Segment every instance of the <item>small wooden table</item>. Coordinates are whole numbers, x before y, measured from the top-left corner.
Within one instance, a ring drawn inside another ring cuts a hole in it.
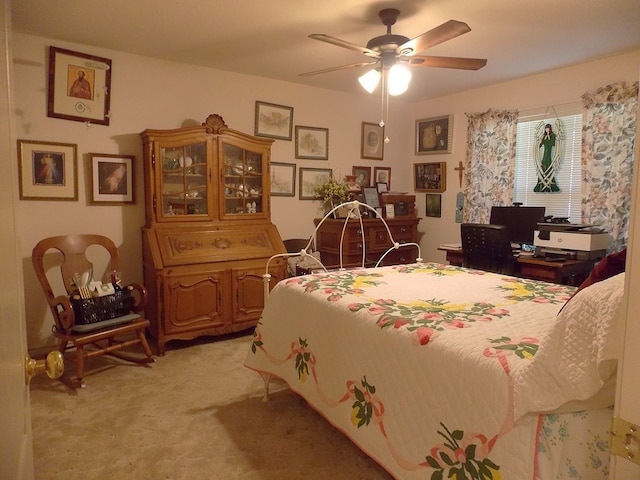
[[[577,286],[581,284],[587,277],[595,265],[595,260],[577,260],[547,261],[541,258],[526,256],[521,256],[516,258],[516,271],[515,276],[561,284]],[[463,262],[463,254],[461,248],[457,248],[439,247],[438,250],[445,251],[447,260],[451,265],[462,266]]]

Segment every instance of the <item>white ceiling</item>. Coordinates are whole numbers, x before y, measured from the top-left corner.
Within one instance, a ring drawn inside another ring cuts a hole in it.
[[[385,1],[353,0],[12,0],[13,31],[59,40],[319,87],[366,95],[357,82],[357,77],[367,70],[357,68],[301,78],[300,73],[369,60],[365,56],[353,51],[308,38],[311,33],[324,33],[358,45],[365,45],[369,39],[387,33],[377,14],[383,8],[396,7],[402,13],[391,32],[413,38],[451,19],[467,22],[470,32],[429,49],[424,54],[435,55],[488,58],[487,66],[478,71],[416,67],[412,69],[413,81],[404,98],[411,101],[423,100],[507,80],[634,49],[640,48],[640,0],[407,0]],[[83,53],[92,53],[88,47]]]

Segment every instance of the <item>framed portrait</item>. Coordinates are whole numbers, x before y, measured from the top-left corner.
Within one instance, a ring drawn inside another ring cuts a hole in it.
[[[371,167],[365,166],[352,166],[352,174],[356,177],[355,179],[356,183],[360,186],[360,190],[365,187],[369,187],[372,185],[371,176]]]
[[[19,195],[21,200],[67,200],[74,201],[78,199],[77,161],[77,144],[71,144],[25,140],[18,140]]]
[[[436,194],[426,193],[426,217],[441,217],[441,194]]]
[[[435,154],[446,154],[451,153],[452,144],[453,122],[453,115],[416,120],[416,154],[420,155]]]
[[[295,159],[307,159],[328,160],[329,138],[329,128],[322,128],[303,126],[295,126]]]
[[[109,125],[110,116],[111,80],[112,71],[110,59],[95,56],[54,47],[49,47],[49,68],[47,114],[50,117],[105,125]]]
[[[135,204],[134,161],[136,157],[127,155],[115,155],[95,153],[88,153],[89,157],[91,177],[91,190],[92,194],[91,199],[92,203],[121,204]]]
[[[386,183],[387,191],[391,191],[390,184],[391,167],[374,167],[374,182],[376,185],[380,183]]]
[[[316,200],[315,187],[318,185],[324,184],[330,180],[332,176],[332,169],[316,168],[307,168],[301,167],[299,170],[299,200]]]
[[[419,192],[442,193],[446,190],[446,162],[434,162],[432,163],[420,163],[414,164],[414,190]]]
[[[384,128],[377,124],[373,123],[362,122],[361,135],[361,158],[379,160],[383,160],[384,142]]]
[[[260,101],[255,101],[255,125],[254,132],[256,136],[292,141],[293,113],[293,107],[289,107]]]
[[[291,163],[271,162],[270,181],[271,188],[270,188],[272,196],[295,196],[296,164]]]

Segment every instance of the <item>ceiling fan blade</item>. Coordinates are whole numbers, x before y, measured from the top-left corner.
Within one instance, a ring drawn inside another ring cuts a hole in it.
[[[426,56],[401,56],[400,60],[408,63],[413,66],[417,66],[441,68],[445,68],[471,70],[478,70],[484,67],[487,63],[487,59],[474,58],[454,57]]]
[[[371,66],[376,65],[379,61],[372,61],[370,62],[364,62],[332,67],[320,70],[309,72],[299,74],[299,76],[311,76],[345,69],[357,67],[361,67],[370,65]]]
[[[355,51],[363,54],[369,56],[377,58],[379,57],[379,53],[375,51],[362,46],[358,45],[324,34],[312,34],[308,37],[313,39],[318,40]]]
[[[454,20],[450,20],[410,40],[399,47],[398,51],[401,53],[411,49],[411,53],[403,53],[405,55],[410,55],[417,54],[431,47],[439,44],[471,31],[470,27],[466,23]]]

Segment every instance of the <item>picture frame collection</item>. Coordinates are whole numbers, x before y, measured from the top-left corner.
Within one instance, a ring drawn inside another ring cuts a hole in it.
[[[110,122],[110,110],[112,63],[110,59],[51,46],[49,50],[49,65],[47,111],[49,117],[108,126]],[[18,143],[19,191],[21,200],[59,200],[74,201],[78,199],[78,161],[76,144],[20,139]],[[329,128],[295,125],[293,121],[294,107],[255,100],[254,135],[279,140],[294,141],[295,159],[308,160],[329,160]],[[89,153],[90,204],[135,204],[135,156],[127,155]],[[315,200],[314,186],[329,179],[334,174],[330,168],[299,167],[294,163],[273,161],[270,166],[271,196],[295,197],[297,179],[300,200]],[[416,119],[415,142],[415,155],[451,154],[452,144],[453,115]],[[440,216],[440,199],[432,195],[446,190],[446,163],[442,162],[414,163],[414,191],[427,193],[427,216]],[[379,193],[391,192],[391,168],[380,166],[356,166],[351,167],[358,189],[373,188]],[[363,121],[361,125],[360,154],[362,159],[383,161],[384,157],[384,125]]]

